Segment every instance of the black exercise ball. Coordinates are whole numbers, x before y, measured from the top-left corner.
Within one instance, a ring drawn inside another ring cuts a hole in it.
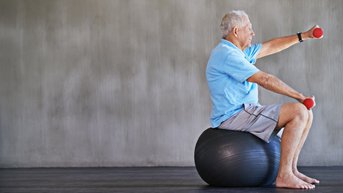
[[[280,138],[276,135],[272,135],[268,144],[266,142],[247,132],[224,130],[226,129],[209,128],[201,134],[196,144],[194,156],[196,169],[203,180],[210,185],[215,186],[234,186],[238,187],[249,186],[271,186],[275,181],[278,171],[280,159]]]

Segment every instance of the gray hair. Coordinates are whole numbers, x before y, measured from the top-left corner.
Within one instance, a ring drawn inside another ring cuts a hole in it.
[[[240,10],[233,10],[223,16],[220,26],[222,33],[222,37],[225,38],[231,31],[234,27],[243,27],[244,17],[245,17],[249,18],[247,14],[244,11]]]

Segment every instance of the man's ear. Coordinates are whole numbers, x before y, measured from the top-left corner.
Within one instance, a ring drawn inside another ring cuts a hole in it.
[[[237,37],[238,37],[238,29],[239,31],[238,27],[235,26],[232,31],[233,31],[234,36]]]

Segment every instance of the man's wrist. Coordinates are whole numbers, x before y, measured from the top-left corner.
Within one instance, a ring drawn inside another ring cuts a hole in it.
[[[301,93],[299,93],[298,96],[298,101],[303,102],[301,101],[305,100],[306,97]]]
[[[301,35],[303,40],[307,40],[311,38],[310,37],[309,32],[301,32]]]
[[[302,33],[303,32],[299,32],[295,35],[297,35],[298,39],[299,42],[303,42]]]
[[[304,40],[308,40],[310,37],[308,33],[309,32],[298,32],[297,34],[298,40],[299,42],[303,42]]]

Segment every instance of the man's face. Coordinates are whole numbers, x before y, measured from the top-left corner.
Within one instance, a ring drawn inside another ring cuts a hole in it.
[[[239,33],[238,37],[240,44],[244,51],[245,47],[246,48],[251,46],[252,38],[255,35],[253,29],[252,30],[252,25],[250,21],[247,17],[245,17],[243,25],[240,29],[239,27]]]

